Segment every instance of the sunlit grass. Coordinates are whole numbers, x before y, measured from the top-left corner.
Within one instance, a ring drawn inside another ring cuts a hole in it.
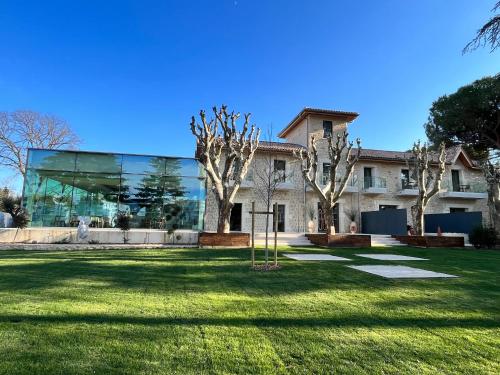
[[[352,254],[368,251],[350,249],[328,250],[316,248],[281,248],[279,252],[325,252],[354,259],[349,264],[401,264],[457,275],[458,279],[389,280],[348,268],[342,262],[298,262],[280,256],[281,270],[266,273],[249,270],[249,250],[202,250],[198,249],[47,252],[4,251],[0,253],[0,373],[10,374],[135,373],[149,374],[258,373],[458,373],[474,374],[499,373],[500,339],[500,282],[499,278],[500,252],[447,249],[414,249],[410,248],[372,249],[371,252],[388,252],[428,258],[429,261],[388,262],[356,257]],[[263,251],[258,251],[258,261],[263,262]]]

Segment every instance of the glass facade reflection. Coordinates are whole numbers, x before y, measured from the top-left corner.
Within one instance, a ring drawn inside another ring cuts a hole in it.
[[[150,156],[30,149],[28,153],[27,170],[23,192],[23,203],[30,215],[30,227],[61,227],[78,226],[79,216],[88,216],[92,227],[109,228],[114,227],[118,212],[124,212],[130,215],[132,228],[202,230],[205,205],[205,175],[202,165],[195,159]]]

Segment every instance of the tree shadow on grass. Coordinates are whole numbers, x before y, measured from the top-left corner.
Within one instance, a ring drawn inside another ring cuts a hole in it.
[[[421,317],[415,318],[393,317],[389,318],[370,315],[352,315],[343,317],[335,316],[317,318],[313,317],[303,318],[239,318],[231,317],[227,318],[211,317],[161,317],[110,315],[91,314],[47,315],[6,314],[0,316],[0,323],[21,323],[36,324],[41,323],[72,324],[76,323],[97,324],[122,324],[156,326],[168,325],[189,326],[205,325],[214,326],[244,327],[251,326],[267,328],[297,328],[301,327],[322,328],[406,328],[410,327],[429,328],[473,328],[495,329],[500,328],[500,322],[494,319],[478,318]]]
[[[276,272],[254,272],[249,269],[249,249],[202,250],[198,249],[152,250],[135,250],[68,252],[12,252],[0,254],[0,292],[20,292],[39,293],[44,290],[62,285],[72,288],[71,281],[83,279],[103,283],[104,287],[115,292],[139,290],[143,292],[170,294],[174,293],[197,292],[233,293],[254,296],[278,296],[309,292],[321,292],[334,293],[338,291],[363,292],[382,292],[405,288],[414,293],[443,290],[448,293],[453,293],[461,300],[459,304],[480,310],[484,306],[490,312],[490,304],[478,303],[478,296],[484,300],[498,298],[494,280],[489,273],[497,264],[484,265],[486,274],[476,265],[470,267],[473,277],[441,280],[389,280],[345,267],[347,263],[331,262],[300,262],[280,257],[283,269]],[[439,271],[439,262],[418,263],[419,267]],[[348,256],[360,250],[354,249],[345,249],[340,251],[334,250],[331,254]],[[462,269],[470,265],[454,258],[450,267]],[[373,260],[351,257],[353,261],[348,264],[373,263]],[[404,301],[404,295],[398,292],[401,297],[394,300],[385,307],[390,308],[398,305],[398,301]],[[441,251],[435,258],[442,259],[446,254]],[[467,254],[466,259],[471,259],[471,255]]]

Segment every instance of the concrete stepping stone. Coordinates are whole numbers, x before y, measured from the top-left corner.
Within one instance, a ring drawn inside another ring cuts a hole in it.
[[[327,254],[292,254],[286,253],[288,254],[283,254],[284,256],[295,260],[310,261],[351,261],[351,259],[335,256],[334,256]]]
[[[404,266],[396,266],[374,265],[367,265],[365,266],[347,266],[349,267],[361,271],[391,279],[406,278],[455,278],[459,276],[457,276],[425,270],[422,269]]]
[[[421,258],[392,254],[355,254],[356,256],[373,259],[380,260],[398,261],[413,260],[427,260],[429,259]]]

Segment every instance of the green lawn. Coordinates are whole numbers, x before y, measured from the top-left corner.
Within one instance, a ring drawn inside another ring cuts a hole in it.
[[[332,250],[299,248],[280,252],[326,252],[355,259],[350,264],[401,264],[458,275],[458,279],[389,280],[348,268],[342,262],[300,262],[281,257],[282,270],[266,273],[249,271],[249,250],[202,250],[198,249],[53,252],[0,251],[0,373],[5,374],[80,374],[137,373],[145,374],[286,373],[308,374],[315,373],[364,374],[442,373],[487,374],[500,373],[500,251],[394,248],[387,250],[373,249],[369,252],[386,252],[430,258],[430,261],[390,262],[352,257],[358,250],[346,249]]]

